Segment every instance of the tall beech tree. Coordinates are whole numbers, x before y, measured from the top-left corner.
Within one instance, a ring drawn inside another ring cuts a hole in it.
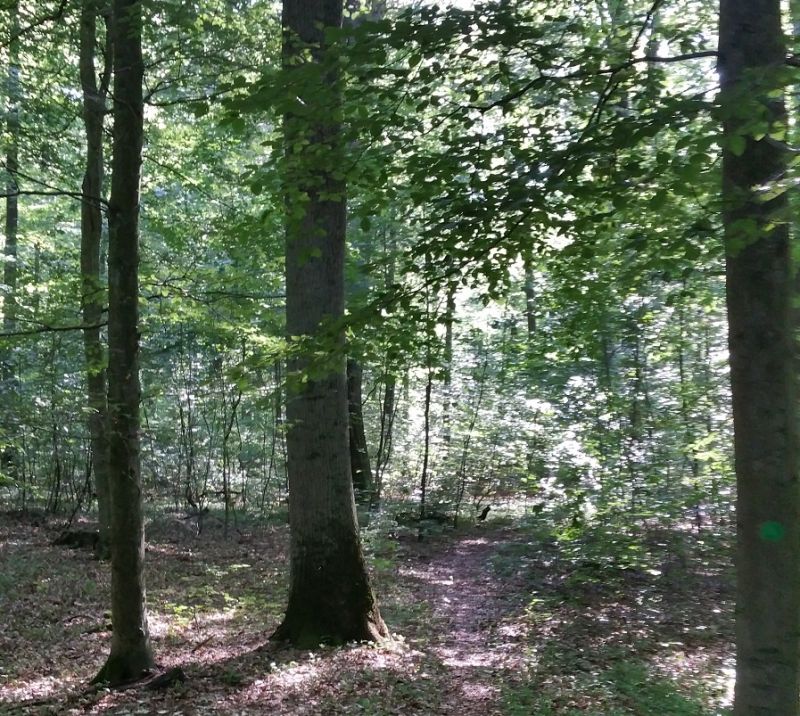
[[[737,663],[734,714],[787,716],[800,713],[800,499],[797,476],[797,441],[794,386],[794,344],[791,311],[793,288],[787,195],[765,196],[765,187],[784,177],[787,167],[785,147],[768,136],[754,137],[753,118],[762,118],[771,132],[786,127],[786,112],[779,90],[784,80],[785,47],[781,25],[781,3],[777,0],[720,0],[719,67],[722,83],[721,101],[724,120],[723,189],[729,339],[734,426],[734,448],[737,483],[737,598],[736,621]]]
[[[111,517],[111,592],[113,633],[110,656],[94,681],[116,684],[137,678],[154,666],[145,603],[144,566],[144,546],[139,437],[140,417],[138,282],[139,243],[139,186],[143,138],[143,66],[141,45],[142,23],[141,1],[133,0],[115,0],[112,7],[113,85],[114,118],[109,216],[109,356],[108,387]]]
[[[346,220],[346,184],[342,175],[344,144],[340,115],[340,72],[335,47],[330,44],[329,30],[342,26],[342,0],[284,0],[282,17],[284,69],[292,97],[284,114],[285,156],[286,251],[286,329],[290,344],[332,340],[334,357],[323,366],[313,365],[305,353],[294,351],[289,366],[291,374],[286,414],[291,540],[291,587],[285,618],[272,637],[305,647],[356,640],[376,640],[387,635],[367,574],[359,539],[348,443],[348,402],[343,330],[330,327],[340,324],[344,313],[344,268]]]
[[[81,293],[84,327],[84,353],[86,362],[88,422],[91,445],[93,475],[98,504],[99,538],[97,553],[104,558],[108,556],[110,531],[109,508],[107,383],[104,351],[101,336],[101,328],[104,293],[102,286],[100,266],[103,219],[101,203],[104,170],[103,132],[111,65],[107,15],[104,21],[106,38],[99,79],[97,73],[95,57],[98,44],[97,30],[98,20],[103,4],[97,0],[84,0],[81,9],[79,46],[80,50],[79,71],[83,97],[83,116],[86,141],[85,169],[82,187],[83,199],[81,203]]]

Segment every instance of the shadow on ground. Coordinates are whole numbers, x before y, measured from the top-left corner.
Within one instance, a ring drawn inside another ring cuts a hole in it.
[[[43,714],[311,714],[572,715],[692,716],[709,713],[715,696],[713,674],[722,672],[730,653],[730,589],[726,570],[711,563],[717,547],[706,549],[697,536],[682,534],[679,552],[673,532],[646,536],[657,544],[637,559],[613,557],[595,534],[564,543],[489,523],[424,541],[368,534],[368,551],[385,618],[396,637],[392,643],[300,652],[265,643],[280,618],[286,591],[286,528],[266,527],[237,531],[226,541],[211,528],[198,537],[167,520],[150,526],[147,573],[151,626],[157,658],[163,667],[183,666],[189,682],[162,692],[86,690],[85,684],[101,666],[109,643],[107,566],[94,561],[88,552],[53,547],[54,526],[2,515],[0,531],[0,713]]]

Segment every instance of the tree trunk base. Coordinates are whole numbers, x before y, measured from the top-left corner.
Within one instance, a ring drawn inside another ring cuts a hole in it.
[[[102,533],[101,533],[94,547],[94,555],[97,560],[102,561],[110,561],[111,557],[111,553],[110,544],[108,539],[103,539]]]
[[[287,614],[282,623],[270,637],[271,641],[286,642],[299,649],[312,649],[324,645],[336,646],[351,642],[380,642],[390,639],[389,631],[379,614],[372,613],[348,620],[343,619],[337,620],[335,624],[320,615],[302,615],[287,609]]]
[[[132,652],[128,651],[124,654],[111,654],[98,674],[92,679],[91,684],[106,684],[112,687],[120,686],[138,681],[149,674],[155,666],[152,655],[147,648]]]

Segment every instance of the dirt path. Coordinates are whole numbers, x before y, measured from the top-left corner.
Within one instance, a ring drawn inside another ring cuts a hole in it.
[[[111,635],[104,613],[108,604],[108,568],[85,551],[53,547],[55,530],[0,517],[0,714],[136,714],[184,716],[345,716],[517,716],[533,714],[707,714],[684,699],[672,711],[641,706],[647,699],[660,705],[680,681],[693,687],[725,669],[729,659],[730,602],[723,571],[701,554],[691,562],[694,571],[671,579],[666,570],[638,568],[561,554],[551,545],[539,544],[529,532],[485,525],[416,542],[414,536],[369,535],[370,562],[383,614],[397,639],[389,643],[300,651],[264,644],[281,619],[286,599],[288,529],[281,527],[256,529],[235,541],[204,533],[202,538],[150,528],[147,567],[149,619],[157,659],[162,667],[182,666],[189,678],[185,686],[161,692],[89,690],[86,685],[105,659]]]
[[[519,544],[519,538],[506,531],[481,530],[475,534],[409,549],[412,560],[400,569],[401,577],[417,582],[419,597],[429,605],[432,619],[429,629],[423,622],[419,647],[440,665],[441,714],[482,715],[502,713],[502,687],[512,683],[525,667],[525,626],[522,617],[527,597],[515,577],[501,579],[492,564],[499,557],[499,548],[512,543]]]

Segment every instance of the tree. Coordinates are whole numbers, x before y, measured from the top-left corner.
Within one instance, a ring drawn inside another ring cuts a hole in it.
[[[141,487],[139,434],[140,392],[139,376],[138,273],[139,251],[138,242],[139,186],[143,137],[143,67],[141,47],[141,3],[137,0],[114,0],[112,14],[114,124],[111,190],[109,205],[109,389],[108,403],[110,424],[111,564],[112,573],[111,590],[113,633],[110,656],[94,681],[117,684],[138,678],[153,665],[145,602],[144,567],[144,538]]]
[[[18,185],[20,124],[19,1],[14,0],[9,9],[10,20],[8,46],[7,90],[5,127],[8,139],[5,154],[6,182],[4,259],[3,278],[3,331],[13,332],[17,327],[18,237],[19,210]],[[9,405],[17,390],[12,350],[4,349],[0,355],[0,391]],[[17,472],[18,457],[15,445],[2,446],[0,464],[13,474]],[[4,438],[10,442],[16,439],[13,415],[3,415]]]
[[[723,190],[729,339],[734,428],[734,451],[737,482],[737,667],[734,713],[741,716],[757,713],[786,716],[800,712],[800,574],[796,568],[800,557],[800,526],[793,361],[794,345],[791,311],[793,284],[789,237],[787,193],[779,188],[771,198],[764,188],[783,178],[787,169],[785,147],[767,135],[786,129],[786,116],[781,90],[784,79],[785,48],[781,26],[781,6],[778,0],[720,0],[719,67],[721,78],[721,103],[724,121]],[[758,122],[767,128],[756,140]]]
[[[283,7],[283,60],[287,82],[293,96],[284,115],[286,230],[286,329],[290,345],[290,391],[286,410],[291,540],[291,585],[286,615],[273,637],[305,647],[356,640],[376,640],[388,635],[370,585],[359,540],[349,454],[347,391],[343,330],[346,209],[342,132],[340,114],[340,73],[335,46],[331,44],[330,32],[342,24],[342,0],[285,0]],[[324,342],[334,356],[321,366],[296,350],[316,340]]]
[[[362,391],[363,373],[362,366],[356,358],[348,356],[347,365],[347,375],[349,426],[349,447],[353,485],[357,501],[368,506],[374,501],[374,486],[364,424]]]
[[[96,73],[95,50],[97,43],[97,19],[102,8],[98,0],[84,0],[81,10],[79,70],[83,96],[83,116],[86,139],[86,156],[81,205],[81,266],[82,310],[84,325],[84,354],[86,363],[88,420],[91,445],[93,475],[98,504],[99,538],[96,552],[103,557],[109,557],[109,520],[108,429],[106,367],[101,335],[104,292],[102,287],[100,266],[103,221],[101,201],[104,170],[103,134],[106,100],[110,78],[110,43],[106,41],[102,68],[99,81]],[[110,39],[106,17],[106,38]]]
[[[18,191],[20,117],[19,1],[15,0],[10,6],[9,50],[7,81],[6,131],[8,135],[8,141],[6,149],[5,166],[7,172],[4,261],[3,281],[5,285],[5,299],[3,311],[4,331],[12,331],[16,328],[17,314],[18,243],[19,202]],[[13,368],[8,356],[3,366],[3,380],[8,383],[12,380]]]

